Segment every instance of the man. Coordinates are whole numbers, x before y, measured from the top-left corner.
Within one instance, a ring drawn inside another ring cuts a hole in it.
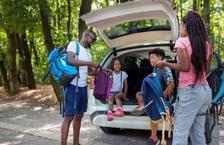
[[[64,87],[64,91],[65,101],[66,99],[64,114],[64,118],[61,129],[61,145],[66,145],[69,131],[69,128],[72,121],[73,121],[73,145],[79,145],[79,139],[81,123],[81,118],[82,120],[83,115],[87,110],[87,77],[87,72],[89,75],[93,75],[93,73],[99,65],[96,63],[92,62],[91,57],[91,55],[88,49],[92,46],[96,39],[96,35],[93,31],[89,30],[88,30],[84,32],[83,31],[82,38],[80,42],[80,43],[72,41],[69,44],[67,48],[67,53],[68,63],[75,66],[79,66],[79,76],[78,76],[72,80],[70,84],[69,84]],[[76,47],[79,47],[79,53],[77,52],[76,51]]]

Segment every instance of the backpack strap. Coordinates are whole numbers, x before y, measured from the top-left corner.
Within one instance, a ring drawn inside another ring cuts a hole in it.
[[[77,75],[76,86],[76,90],[75,91],[78,96],[79,89],[78,91],[78,80],[80,77],[79,71],[79,67],[77,65]],[[79,54],[80,52],[80,45],[77,41],[76,43],[76,51],[77,61],[78,59]]]

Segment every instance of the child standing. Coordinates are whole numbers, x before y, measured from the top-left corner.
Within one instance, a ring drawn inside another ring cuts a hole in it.
[[[164,67],[163,69],[159,69],[157,70],[157,74],[160,80],[163,90],[163,96],[168,99],[172,93],[174,88],[174,81],[171,70],[169,67]],[[162,61],[165,56],[165,52],[161,49],[157,48],[149,51],[149,57],[151,65],[152,66],[156,65],[158,63],[156,62]],[[160,143],[160,142],[157,136],[157,132],[159,121],[160,120],[151,120],[151,135],[149,138],[147,145],[156,145]],[[140,115],[144,113],[144,107],[142,99],[142,94],[141,92],[137,92],[136,94],[136,98],[138,103],[138,108],[132,111],[132,114],[135,115]]]
[[[109,100],[108,107],[107,119],[108,121],[112,121],[113,119],[113,114],[114,116],[118,116],[120,117],[124,115],[123,109],[122,106],[122,100],[128,101],[127,94],[128,87],[127,80],[128,75],[123,71],[121,69],[121,62],[118,58],[114,58],[112,62],[112,73],[111,77],[112,83],[112,87],[111,87]],[[113,113],[112,114],[114,101],[115,99],[117,106],[117,110]]]

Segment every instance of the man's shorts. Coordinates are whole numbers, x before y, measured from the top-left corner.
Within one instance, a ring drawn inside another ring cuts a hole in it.
[[[82,114],[87,111],[88,98],[87,97],[87,87],[78,87],[78,94],[76,91],[76,86],[71,84],[69,84],[64,87],[65,104],[64,113],[65,116],[73,116],[77,114],[83,115]]]

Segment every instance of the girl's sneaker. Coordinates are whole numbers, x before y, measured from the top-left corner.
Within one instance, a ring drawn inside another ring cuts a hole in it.
[[[113,113],[110,111],[108,111],[107,116],[107,121],[112,121],[113,119]]]
[[[124,116],[124,113],[122,107],[118,107],[116,111],[114,112],[114,116],[118,116],[119,117]]]

